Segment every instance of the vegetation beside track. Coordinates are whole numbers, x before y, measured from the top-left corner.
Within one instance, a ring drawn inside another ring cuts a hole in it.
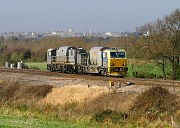
[[[155,62],[149,61],[150,62],[143,61],[139,61],[137,60],[132,63],[133,62],[129,61],[128,66],[128,75],[127,73],[126,77],[145,78],[160,79],[164,78],[163,77],[163,74],[161,70],[156,64]],[[47,63],[45,62],[41,63],[25,63],[28,67],[28,68],[32,69],[43,70],[47,70]],[[171,79],[171,73],[170,68],[171,68],[170,66],[166,68],[167,76],[168,79]]]
[[[136,60],[129,59],[128,64],[128,72],[127,77],[145,78],[160,79],[164,78],[163,77],[163,73],[161,69],[154,61],[150,61]],[[172,74],[171,70],[171,66],[169,65],[167,65],[167,67],[165,69],[167,75],[167,79],[171,79],[171,74]]]
[[[66,127],[120,127],[172,127],[172,121],[174,121],[176,127],[180,126],[179,122],[180,118],[180,100],[178,96],[174,94],[163,88],[158,87],[154,87],[150,89],[139,95],[135,94],[132,94],[105,92],[100,95],[97,95],[95,89],[93,92],[97,96],[93,98],[92,97],[86,98],[85,102],[81,102],[74,100],[69,100],[63,104],[59,104],[55,105],[43,102],[43,99],[47,97],[53,91],[57,92],[56,88],[52,90],[52,86],[47,85],[41,86],[40,85],[34,86],[30,85],[26,85],[19,83],[2,82],[0,84],[0,116],[0,126],[5,127],[21,127],[24,123],[24,126],[30,127],[32,126],[59,127],[66,125]],[[78,97],[82,98],[83,93],[78,93],[78,88],[74,89],[66,90],[65,86],[64,89],[65,90],[58,93],[67,93],[63,95],[69,95]],[[61,98],[56,95],[52,100],[61,100]],[[82,88],[79,88],[79,92],[83,92]]]
[[[28,62],[30,63],[24,63],[26,64],[28,68],[32,69],[43,70],[47,70],[47,63],[46,62],[38,63],[34,63],[30,62],[32,63]]]

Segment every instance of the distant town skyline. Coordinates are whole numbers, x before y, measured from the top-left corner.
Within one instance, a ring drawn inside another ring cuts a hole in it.
[[[132,0],[90,0],[92,1],[78,0],[73,1],[71,0],[33,0],[29,1],[19,0],[0,0],[0,14],[1,18],[0,23],[0,33],[9,32],[37,32],[60,31],[68,31],[68,29],[78,32],[89,32],[91,28],[91,32],[134,32],[136,27],[146,24],[146,23],[155,21],[159,18],[162,18],[166,15],[170,15],[175,9],[179,8],[180,2],[179,0],[150,0],[152,1],[136,0],[132,1]]]

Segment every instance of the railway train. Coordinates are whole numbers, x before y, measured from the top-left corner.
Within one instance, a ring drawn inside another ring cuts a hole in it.
[[[47,70],[48,70],[52,72],[60,72],[64,73],[66,72],[70,73],[87,74],[95,74],[107,76],[115,76],[124,77],[127,73],[128,69],[127,66],[127,60],[126,51],[123,49],[114,48],[106,47],[93,47],[88,51],[87,51],[83,48],[79,47],[65,46],[61,46],[63,47],[56,48],[52,48],[47,50]]]

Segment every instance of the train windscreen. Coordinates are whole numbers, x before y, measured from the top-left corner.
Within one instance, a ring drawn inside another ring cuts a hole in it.
[[[125,58],[125,52],[110,52],[111,59],[112,58]]]

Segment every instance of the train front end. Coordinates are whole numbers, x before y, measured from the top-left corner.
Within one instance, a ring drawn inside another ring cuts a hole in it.
[[[123,49],[119,49],[116,48],[112,49],[106,50],[108,61],[108,71],[107,71],[109,76],[118,76],[122,77],[126,76],[128,70],[127,65],[127,60],[126,51]]]

